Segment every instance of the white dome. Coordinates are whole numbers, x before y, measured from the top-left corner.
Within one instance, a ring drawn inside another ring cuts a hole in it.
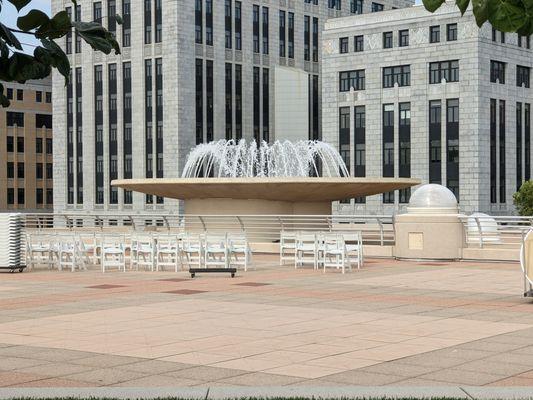
[[[427,184],[418,188],[411,196],[409,203],[409,211],[412,212],[450,212],[457,213],[457,201],[455,196],[452,191],[442,185],[434,184]]]

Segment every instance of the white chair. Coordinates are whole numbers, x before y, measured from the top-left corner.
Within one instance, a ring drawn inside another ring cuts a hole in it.
[[[345,273],[346,257],[346,250],[345,243],[344,239],[342,235],[338,234],[327,233],[322,236],[321,255],[321,261],[323,265],[324,273],[327,267],[332,267],[337,269],[341,269],[343,274]]]
[[[174,267],[176,273],[181,263],[180,256],[180,252],[179,241],[177,235],[171,234],[158,234],[155,238],[156,246],[155,250],[156,254],[156,269],[159,271],[160,266],[162,269],[167,266]]]
[[[203,239],[201,234],[195,234],[185,233],[181,238],[181,253],[185,256],[181,259],[184,259],[185,263],[189,269],[194,267],[201,268],[203,256]]]
[[[227,238],[228,253],[229,265],[230,267],[234,265],[239,266],[243,266],[245,272],[247,270],[248,264],[251,260],[252,252],[250,247],[245,233],[228,233]],[[242,259],[238,259],[240,255],[242,255]]]
[[[352,268],[352,264],[356,264],[359,270],[363,265],[363,248],[362,235],[360,231],[354,232],[347,232],[342,234],[345,243],[346,251],[346,256],[350,269]]]
[[[83,262],[85,266],[93,264],[94,265],[98,264],[98,249],[96,237],[96,233],[79,233],[77,239],[77,245],[80,259],[79,261]]]
[[[214,234],[206,233],[204,241],[204,264],[206,268],[211,267],[209,266],[228,268],[228,255],[227,234]]]
[[[154,271],[156,267],[155,251],[154,238],[152,234],[139,234],[136,238],[135,264],[137,271],[141,267]]]
[[[59,270],[63,270],[63,268],[70,268],[73,273],[76,268],[82,269],[86,269],[85,265],[81,259],[79,251],[79,242],[76,236],[71,234],[69,235],[62,235],[58,236],[58,246],[59,250],[58,267]]]
[[[54,255],[57,254],[55,245],[56,239],[56,234],[26,234],[26,264],[29,269],[33,269],[36,265],[47,265],[49,269],[53,268],[55,263],[54,259]]]
[[[318,268],[318,257],[317,238],[316,233],[310,233],[298,232],[296,236],[295,252],[295,256],[294,260],[295,264],[295,268],[302,266],[307,263],[308,264],[313,264],[313,268],[316,269]]]
[[[295,256],[296,236],[296,232],[282,231],[280,234],[280,265],[283,265],[285,261],[289,261],[293,262]]]
[[[104,234],[101,238],[100,253],[102,272],[106,272],[106,269],[114,267],[121,269],[125,272],[126,271],[125,256],[125,248],[124,244],[125,238],[123,235],[108,235]]]

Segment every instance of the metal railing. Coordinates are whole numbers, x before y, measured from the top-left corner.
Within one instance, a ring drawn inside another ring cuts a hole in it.
[[[62,213],[51,213],[49,214],[23,214],[24,226],[27,231],[50,231],[54,230],[91,231],[151,231],[202,232],[207,231],[214,232],[221,231],[230,232],[245,231],[250,241],[255,242],[267,242],[274,243],[279,241],[281,231],[334,231],[338,232],[355,230],[362,231],[363,243],[384,246],[394,245],[395,240],[393,216],[375,216],[365,215],[361,216],[325,215],[182,215],[169,213],[165,214],[119,214],[113,215]]]
[[[533,217],[505,216],[474,216],[461,217],[464,229],[466,247],[491,248],[519,248],[523,242],[526,234],[533,228]]]

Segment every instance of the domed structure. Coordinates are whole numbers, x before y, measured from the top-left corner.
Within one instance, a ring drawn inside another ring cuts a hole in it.
[[[410,213],[421,213],[432,214],[436,213],[441,214],[457,214],[458,210],[458,204],[454,193],[444,186],[436,184],[427,184],[420,187],[412,194],[409,202],[408,211]]]

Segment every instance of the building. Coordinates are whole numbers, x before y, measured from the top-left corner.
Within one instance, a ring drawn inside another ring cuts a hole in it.
[[[29,81],[25,84],[11,83],[2,83],[12,104],[7,108],[0,108],[0,159],[2,163],[0,170],[0,211],[12,210],[37,212],[52,211],[53,207],[53,153],[52,116],[52,82],[51,78],[37,81]]]
[[[480,211],[496,214],[513,212],[513,194],[523,181],[531,178],[531,105],[530,72],[533,61],[530,38],[498,32],[488,24],[479,29],[470,10],[462,17],[454,3],[446,3],[433,15],[420,6],[327,21],[323,35],[322,91],[323,139],[337,145],[354,176],[417,177],[425,182],[444,184],[455,193],[464,212]],[[335,206],[341,212],[392,213],[409,201],[409,190],[361,199],[351,199]]]
[[[330,18],[413,5],[412,0],[256,0],[198,0],[194,1],[156,0],[135,1],[135,8],[131,0],[79,0],[75,9],[69,0],[52,0],[52,12],[66,9],[75,20],[96,20],[116,34],[123,51],[119,57],[95,52],[78,37],[69,34],[63,44],[72,64],[72,78],[65,88],[62,76],[54,75],[54,126],[56,134],[55,171],[55,207],[57,211],[69,210],[138,211],[177,210],[178,202],[115,189],[109,185],[114,178],[179,177],[188,153],[197,143],[225,138],[267,140],[320,138],[320,64],[321,54],[320,37],[325,21]],[[125,22],[119,27],[111,17],[118,12]]]

